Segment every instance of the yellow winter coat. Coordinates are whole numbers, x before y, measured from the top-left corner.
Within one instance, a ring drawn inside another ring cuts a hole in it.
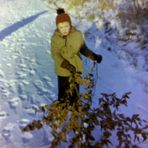
[[[71,75],[70,71],[66,69],[61,67],[61,64],[65,58],[67,60],[74,66],[75,66],[77,72],[81,72],[83,71],[83,67],[82,62],[80,55],[80,49],[81,47],[84,43],[84,41],[82,33],[76,29],[77,28],[72,27],[70,32],[68,36],[64,37],[62,37],[60,33],[56,30],[53,35],[51,39],[51,54],[54,61],[55,67],[55,71],[58,76],[69,76]]]

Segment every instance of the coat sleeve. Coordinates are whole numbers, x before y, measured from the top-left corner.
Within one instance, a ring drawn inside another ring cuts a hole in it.
[[[60,65],[62,63],[63,59],[63,57],[62,57],[58,48],[59,48],[57,45],[57,43],[54,37],[52,37],[51,40],[51,55],[56,65]]]
[[[94,60],[94,55],[93,51],[92,51],[87,47],[85,42],[84,39],[83,35],[81,33],[82,43],[80,49],[80,53],[86,57],[92,60]]]
[[[84,42],[80,49],[80,53],[85,56],[92,60],[94,60],[94,52],[89,49],[88,48],[85,43],[86,42]]]

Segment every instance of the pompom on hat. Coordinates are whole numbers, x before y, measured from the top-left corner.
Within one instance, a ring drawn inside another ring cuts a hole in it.
[[[70,23],[71,26],[71,21],[70,17],[66,12],[65,14],[65,10],[62,8],[58,8],[57,11],[56,24],[57,25],[62,22],[65,22],[66,21]]]

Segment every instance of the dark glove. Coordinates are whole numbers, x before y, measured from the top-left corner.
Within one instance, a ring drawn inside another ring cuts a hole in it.
[[[102,60],[102,56],[94,53],[93,56],[95,61],[97,61],[97,63],[101,63]]]
[[[70,62],[64,59],[62,63],[61,62],[61,67],[66,69],[70,71],[72,73],[76,73],[76,69],[74,65],[73,67],[73,65],[69,63]]]

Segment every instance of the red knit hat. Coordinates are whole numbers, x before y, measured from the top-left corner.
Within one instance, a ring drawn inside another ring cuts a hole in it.
[[[69,15],[65,13],[64,9],[62,8],[58,8],[57,10],[57,14],[58,14],[56,18],[56,25],[58,25],[58,23],[65,22],[66,21],[70,23],[71,26],[71,20]]]

